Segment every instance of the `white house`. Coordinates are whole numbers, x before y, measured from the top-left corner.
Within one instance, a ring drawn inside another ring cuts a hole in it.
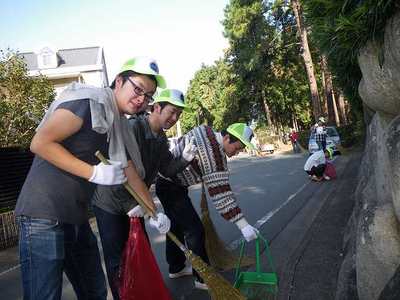
[[[32,52],[20,53],[21,56],[27,64],[29,76],[35,76],[41,74],[46,76],[54,85],[55,90],[58,95],[69,83],[74,81],[100,87],[104,87],[109,85],[106,66],[103,49],[104,48],[96,46],[90,47],[57,50],[49,47],[44,47],[36,53]]]

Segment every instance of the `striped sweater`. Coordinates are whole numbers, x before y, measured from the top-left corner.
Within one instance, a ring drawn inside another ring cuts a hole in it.
[[[222,143],[222,139],[220,133],[215,133],[210,127],[202,125],[193,129],[184,136],[170,141],[170,149],[175,157],[181,156],[187,140],[190,140],[194,135],[197,148],[197,154],[191,163],[181,172],[174,177],[169,179],[178,184],[186,187],[200,183],[203,181],[211,199],[217,210],[225,219],[235,223],[244,218],[243,217],[241,210],[238,206],[236,200],[229,183],[229,171],[227,167],[227,163],[226,156],[223,150]],[[188,135],[189,139],[184,138]]]

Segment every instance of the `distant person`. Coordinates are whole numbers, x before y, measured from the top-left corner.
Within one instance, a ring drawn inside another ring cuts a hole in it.
[[[251,140],[251,144],[254,145],[254,149],[250,148],[250,150],[248,147],[248,151],[250,151],[251,155],[257,156],[258,154],[259,156],[260,150],[260,143],[256,135],[254,134],[253,138]]]
[[[333,155],[333,153],[332,149],[328,147],[324,150],[319,150],[312,154],[307,160],[304,166],[304,168],[305,172],[309,175],[310,179],[314,181],[328,180],[332,179],[328,176],[324,175],[325,170],[327,162],[327,159],[331,159]]]
[[[203,224],[194,208],[188,193],[189,187],[203,182],[215,207],[224,219],[236,225],[247,242],[256,238],[258,231],[248,223],[237,203],[236,198],[230,186],[228,165],[226,157],[233,157],[246,147],[255,148],[250,142],[253,135],[252,129],[244,123],[234,123],[221,132],[215,132],[212,128],[202,125],[193,129],[170,146],[171,150],[175,157],[180,157],[182,152],[186,145],[187,141],[194,138],[197,149],[195,157],[185,170],[172,177],[168,177],[163,174],[156,180],[156,193],[162,204],[167,215],[171,220],[171,232],[175,234],[179,240],[187,244],[188,248],[201,258],[207,263],[209,262],[205,247],[205,238]],[[166,258],[169,265],[169,278],[175,278],[192,274],[192,269],[185,266],[186,257],[167,235],[166,248]],[[195,287],[199,289],[208,289],[207,286],[195,271]]]
[[[300,152],[300,148],[298,144],[298,134],[294,128],[293,128],[290,133],[289,136],[293,149],[293,152],[296,153]]]
[[[315,137],[316,142],[319,148],[319,150],[325,150],[326,146],[326,142],[327,134],[325,126],[325,119],[322,117],[321,116],[318,120],[318,122],[314,125],[313,130]]]

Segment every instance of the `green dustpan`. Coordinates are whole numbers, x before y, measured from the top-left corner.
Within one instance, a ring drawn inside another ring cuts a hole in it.
[[[278,291],[278,279],[268,245],[268,243],[262,236],[258,235],[256,242],[256,272],[240,272],[241,260],[244,255],[245,241],[241,241],[241,246],[239,259],[236,270],[234,287],[239,289],[243,295],[249,299],[247,300],[255,299],[259,300],[264,299],[274,299]],[[265,251],[267,259],[271,272],[262,272],[260,264],[260,241],[265,244]]]

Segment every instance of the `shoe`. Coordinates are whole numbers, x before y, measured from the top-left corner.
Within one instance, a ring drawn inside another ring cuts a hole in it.
[[[195,288],[202,290],[208,290],[208,286],[204,283],[201,282],[197,280],[194,281]]]
[[[324,178],[322,177],[318,177],[314,175],[313,175],[311,179],[313,181],[319,182]]]
[[[169,273],[169,278],[173,279],[178,278],[185,276],[193,275],[192,274],[192,267],[191,265],[187,265],[180,271],[176,273]]]
[[[328,181],[328,180],[332,179],[328,176],[324,175],[324,179]]]

